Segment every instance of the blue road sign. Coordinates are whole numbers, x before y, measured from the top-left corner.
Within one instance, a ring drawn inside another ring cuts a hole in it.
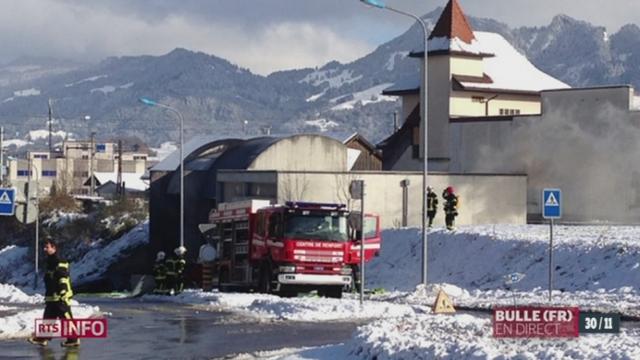
[[[13,216],[15,212],[15,203],[16,193],[15,189],[11,188],[0,188],[0,216]]]
[[[560,219],[562,215],[562,193],[560,189],[544,189],[542,199],[543,210],[542,214],[543,218],[548,219]]]

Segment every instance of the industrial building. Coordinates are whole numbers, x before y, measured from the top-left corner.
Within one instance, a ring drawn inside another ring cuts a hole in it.
[[[59,151],[32,151],[27,153],[26,159],[10,159],[8,163],[8,172],[6,180],[11,184],[20,188],[30,178],[38,181],[41,195],[48,194],[54,184],[59,189],[65,189],[72,195],[90,195],[93,189],[95,195],[99,187],[110,181],[116,183],[120,180],[125,189],[135,192],[144,192],[149,186],[140,179],[145,174],[148,164],[149,152],[136,146],[130,149],[123,147],[119,150],[117,142],[85,140],[64,140]]]
[[[362,179],[366,182],[366,199],[365,211],[380,214],[383,228],[406,226],[417,226],[421,225],[422,174],[418,172],[391,172],[378,170],[374,161],[367,161],[374,169],[356,169],[358,161],[371,155],[368,150],[354,153],[360,145],[321,135],[304,134],[282,137],[264,137],[249,139],[211,139],[208,143],[205,137],[196,138],[185,145],[185,243],[188,249],[196,249],[204,242],[197,226],[208,222],[209,212],[220,203],[248,199],[262,199],[277,203],[288,201],[312,201],[347,204],[351,210],[359,210],[359,202],[351,200],[348,194],[350,181]],[[465,203],[458,224],[485,223],[489,224],[497,222],[523,224],[526,220],[526,176],[518,174],[505,175],[487,174],[464,175],[439,173],[431,175],[430,182],[439,191],[450,185],[455,186]],[[150,195],[150,241],[156,249],[169,251],[176,246],[179,235],[179,186],[180,182],[179,159],[177,152],[150,169],[151,186]],[[442,224],[444,216],[441,211],[435,224]],[[501,192],[500,201],[495,201],[492,194]],[[195,259],[194,251],[189,256]]]
[[[589,88],[572,88],[537,69],[499,34],[473,31],[457,0],[450,0],[430,36],[428,56],[428,96],[429,170],[461,174],[492,173],[527,174],[527,212],[529,221],[540,220],[541,190],[546,187],[561,188],[564,192],[563,220],[568,221],[588,222],[595,221],[640,223],[640,167],[635,160],[640,154],[637,144],[640,122],[637,97],[630,86],[609,86]],[[414,171],[422,168],[422,148],[420,109],[420,85],[418,77],[412,82],[402,82],[385,89],[382,94],[402,97],[403,127],[379,144],[383,157],[383,170]],[[422,59],[425,51],[415,51],[412,55]]]

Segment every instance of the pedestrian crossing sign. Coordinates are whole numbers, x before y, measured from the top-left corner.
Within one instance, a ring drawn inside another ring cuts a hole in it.
[[[562,208],[561,204],[562,198],[562,194],[560,189],[544,189],[542,199],[543,209],[542,214],[543,218],[548,219],[557,219],[561,218],[562,212]]]
[[[11,188],[0,188],[0,216],[13,216],[15,211],[15,189]]]

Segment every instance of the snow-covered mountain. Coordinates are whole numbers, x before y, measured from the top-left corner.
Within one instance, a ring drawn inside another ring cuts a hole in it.
[[[363,57],[348,64],[331,62],[317,69],[302,69],[276,72],[266,77],[254,74],[218,57],[179,48],[165,55],[109,58],[98,64],[86,65],[50,61],[44,64],[15,63],[0,67],[0,120],[7,128],[8,133],[23,136],[30,130],[44,127],[48,98],[54,99],[54,117],[61,119],[55,130],[72,132],[81,136],[95,130],[103,136],[136,135],[155,145],[177,137],[176,121],[168,114],[141,105],[136,100],[143,95],[177,106],[185,116],[187,137],[206,132],[230,136],[243,134],[246,120],[248,135],[258,135],[268,126],[274,134],[333,130],[361,132],[375,142],[391,133],[393,113],[399,105],[393,98],[380,96],[379,92],[388,84],[418,76],[418,62],[406,55],[420,43],[421,33],[416,25],[409,30]],[[579,86],[627,83],[640,87],[640,27],[628,24],[615,34],[607,34],[606,29],[559,14],[548,26],[511,29],[506,25],[490,19],[469,18],[475,31],[498,32],[523,53],[540,69],[573,86]],[[424,16],[428,24],[433,25],[441,13],[439,9]],[[85,115],[90,115],[92,120],[84,121]]]

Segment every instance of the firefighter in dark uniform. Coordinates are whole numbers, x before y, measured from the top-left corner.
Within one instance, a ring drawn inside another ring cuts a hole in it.
[[[174,250],[175,255],[171,259],[167,260],[167,288],[171,295],[176,295],[182,292],[184,287],[184,273],[186,265],[186,261],[184,259],[184,255],[186,252],[186,247],[180,246]]]
[[[449,186],[444,190],[443,194],[444,202],[445,222],[448,230],[453,230],[455,225],[455,217],[458,216],[459,197],[455,193],[453,187]]]
[[[167,294],[166,278],[167,274],[167,267],[165,263],[165,252],[161,251],[157,253],[156,260],[153,269],[154,278],[155,282],[155,289],[152,291],[156,294]]]
[[[60,259],[57,255],[57,245],[53,239],[49,237],[44,240],[44,251],[47,255],[46,262],[46,267],[44,276],[45,292],[45,307],[43,319],[71,319],[71,299],[73,295],[70,280],[70,275],[69,262]],[[69,338],[64,342],[60,344],[64,347],[75,347],[79,346],[79,339],[75,338]],[[49,338],[38,338],[34,336],[28,340],[32,343],[43,346],[47,345]]]
[[[436,215],[438,202],[438,199],[436,194],[431,186],[427,186],[427,211],[428,223],[428,227],[431,228],[433,224],[433,221]]]

